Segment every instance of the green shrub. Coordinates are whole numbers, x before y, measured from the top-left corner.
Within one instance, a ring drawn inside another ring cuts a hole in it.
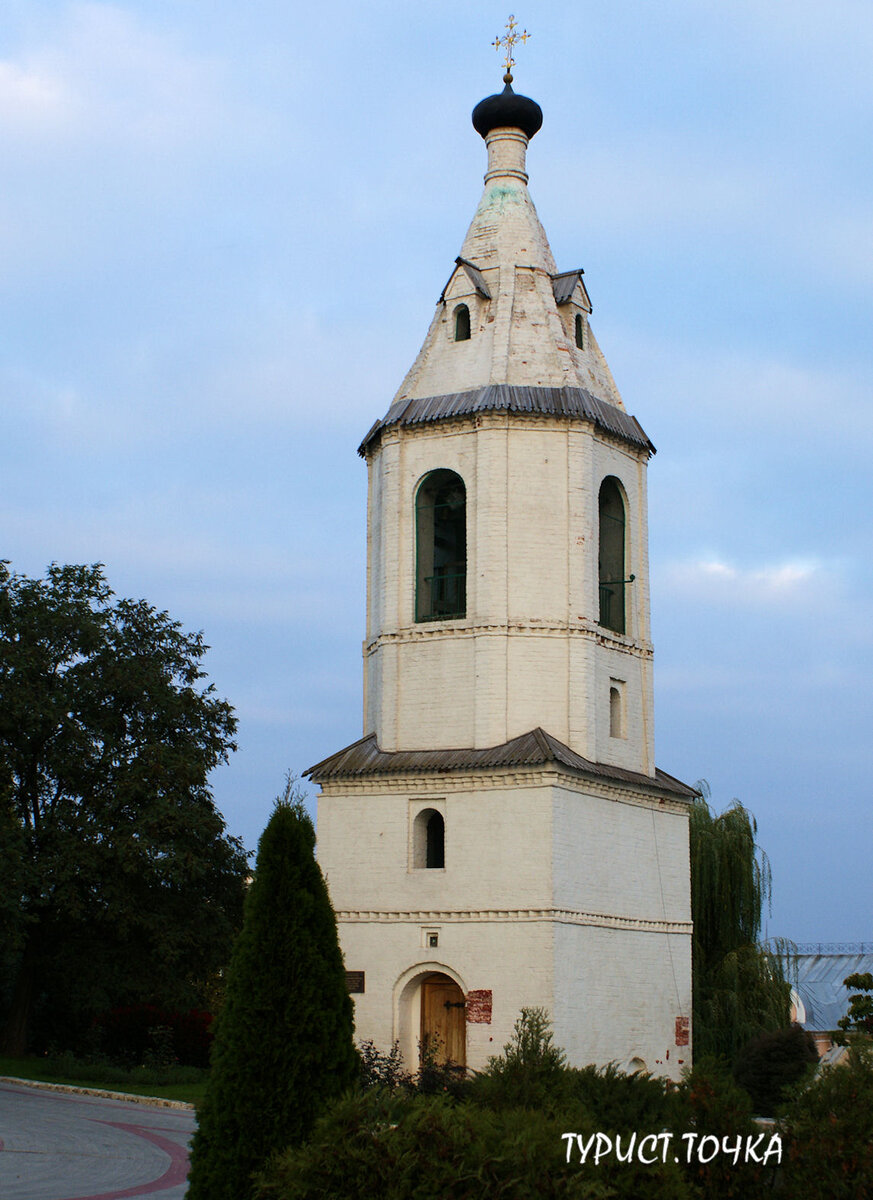
[[[682,1110],[677,1087],[671,1081],[642,1072],[628,1074],[622,1071],[613,1063],[601,1068],[592,1065],[585,1068],[569,1070],[566,1087],[573,1101],[579,1104],[589,1113],[599,1129],[623,1132],[633,1130],[653,1132],[672,1127],[680,1117]]]
[[[757,1153],[762,1158],[773,1131],[762,1129],[753,1122],[750,1097],[734,1081],[723,1059],[704,1058],[686,1074],[680,1089],[679,1099],[684,1108],[684,1114],[674,1132],[676,1142],[681,1145],[684,1132],[698,1135],[697,1147],[704,1136],[716,1137],[720,1144],[736,1145],[737,1139],[755,1138],[763,1134]],[[707,1162],[701,1162],[696,1154],[683,1165],[688,1180],[703,1191],[708,1200],[757,1200],[770,1195],[776,1174],[776,1165],[773,1159],[765,1165],[746,1160],[744,1148],[735,1163],[727,1153],[718,1152]]]
[[[364,1091],[376,1088],[382,1088],[391,1091],[412,1086],[412,1077],[405,1069],[399,1044],[396,1040],[388,1052],[380,1051],[370,1038],[358,1043],[359,1075],[359,1085]]]
[[[853,1200],[873,1196],[873,1048],[860,1042],[851,1044],[848,1062],[822,1068],[818,1075],[795,1090],[780,1126],[785,1142],[785,1195],[794,1200]]]
[[[442,1045],[439,1039],[430,1038],[419,1043],[419,1070],[410,1078],[409,1085],[410,1090],[423,1095],[441,1095],[461,1099],[469,1093],[470,1082],[465,1068],[441,1056]]]
[[[567,1105],[571,1099],[570,1074],[567,1069],[565,1052],[553,1044],[553,1036],[548,1015],[543,1008],[524,1008],[515,1023],[512,1039],[504,1046],[502,1055],[491,1057],[485,1070],[471,1083],[471,1099],[480,1106],[494,1109],[521,1108],[554,1111]]]
[[[550,1200],[560,1198],[588,1200],[689,1200],[693,1194],[672,1162],[647,1165],[618,1163],[612,1158],[580,1165],[576,1155],[567,1163],[564,1121],[530,1109],[506,1109],[496,1112],[445,1097],[393,1095],[377,1091],[339,1101],[319,1123],[308,1143],[275,1159],[261,1179],[258,1200],[427,1200],[450,1200]],[[576,1131],[591,1135],[592,1128],[573,1126]]]
[[[746,1045],[739,1053],[733,1071],[735,1080],[750,1096],[755,1113],[762,1116],[773,1116],[783,1100],[785,1089],[800,1082],[818,1063],[818,1055],[813,1036],[798,1025],[761,1034]]]

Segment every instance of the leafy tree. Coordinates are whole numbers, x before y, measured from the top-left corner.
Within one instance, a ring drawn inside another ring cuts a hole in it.
[[[246,902],[244,924],[236,944],[228,974],[225,1004],[216,1022],[211,1074],[193,1145],[188,1200],[245,1200],[253,1191],[252,1173],[263,1167],[271,1154],[304,1141],[325,1103],[353,1085],[360,1069],[352,1038],[353,1019],[335,921],[324,879],[314,858],[315,832],[291,777],[260,840],[254,877]]]
[[[861,1034],[869,1037],[873,1032],[873,974],[867,972],[850,974],[843,982],[846,987],[852,989],[859,989],[857,993],[850,996],[848,1014],[837,1022],[841,1032],[833,1039],[839,1044],[847,1044],[850,1034]]]
[[[0,562],[0,823],[6,826],[0,859],[15,902],[16,922],[0,919],[1,954],[14,977],[1,1044],[6,1053],[23,1053],[35,1004],[65,1032],[111,1005],[147,999],[170,1007],[198,1002],[198,982],[223,966],[241,913],[247,859],[238,840],[227,836],[207,783],[208,773],[234,749],[235,719],[229,704],[202,683],[203,635],[185,633],[177,622],[142,600],[115,599],[100,566],[50,566],[44,580],[26,578]]]
[[[763,903],[770,897],[771,879],[768,859],[756,844],[757,827],[754,817],[736,800],[720,815],[714,814],[708,802],[709,788],[705,781],[697,783],[703,797],[691,804],[690,839],[693,934],[692,945],[693,1008],[695,1056],[722,1055],[732,1062],[739,1049],[759,1033],[789,1025],[790,986],[785,979],[778,951],[784,947],[770,950],[759,943]]]
[[[812,1034],[795,1025],[761,1034],[740,1050],[734,1069],[734,1079],[750,1096],[756,1113],[762,1116],[773,1116],[783,1101],[786,1088],[799,1083],[820,1060]]]
[[[795,1200],[856,1200],[873,1195],[873,1047],[862,1039],[851,1044],[847,1062],[823,1067],[814,1077],[799,1086],[780,1124],[785,1146],[785,1161],[783,1165],[783,1194]]]

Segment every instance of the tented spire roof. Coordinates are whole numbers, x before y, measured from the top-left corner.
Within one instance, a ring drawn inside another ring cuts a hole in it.
[[[488,162],[483,193],[421,349],[393,402],[445,395],[496,385],[536,388],[581,388],[601,401],[622,409],[624,404],[590,327],[591,303],[579,270],[559,272],[527,185],[526,155],[528,144],[543,118],[538,104],[513,92],[509,83],[504,91],[481,102],[474,111],[474,124],[487,143]],[[469,311],[469,338],[465,321],[457,327],[457,312],[464,305]]]

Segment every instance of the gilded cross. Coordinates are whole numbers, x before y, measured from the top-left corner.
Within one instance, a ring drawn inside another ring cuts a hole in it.
[[[492,44],[498,52],[503,51],[505,55],[504,64],[506,69],[505,82],[512,82],[511,70],[515,63],[513,51],[517,42],[526,42],[530,36],[526,29],[520,33],[516,32],[518,25],[513,14],[510,14],[506,26],[506,35],[498,36]]]

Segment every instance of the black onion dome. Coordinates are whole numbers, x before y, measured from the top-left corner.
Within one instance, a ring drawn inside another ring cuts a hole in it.
[[[519,128],[531,139],[541,127],[543,120],[542,111],[538,103],[527,97],[515,94],[509,81],[502,92],[489,96],[478,103],[472,112],[472,122],[476,130],[484,139],[493,129],[501,127]]]

